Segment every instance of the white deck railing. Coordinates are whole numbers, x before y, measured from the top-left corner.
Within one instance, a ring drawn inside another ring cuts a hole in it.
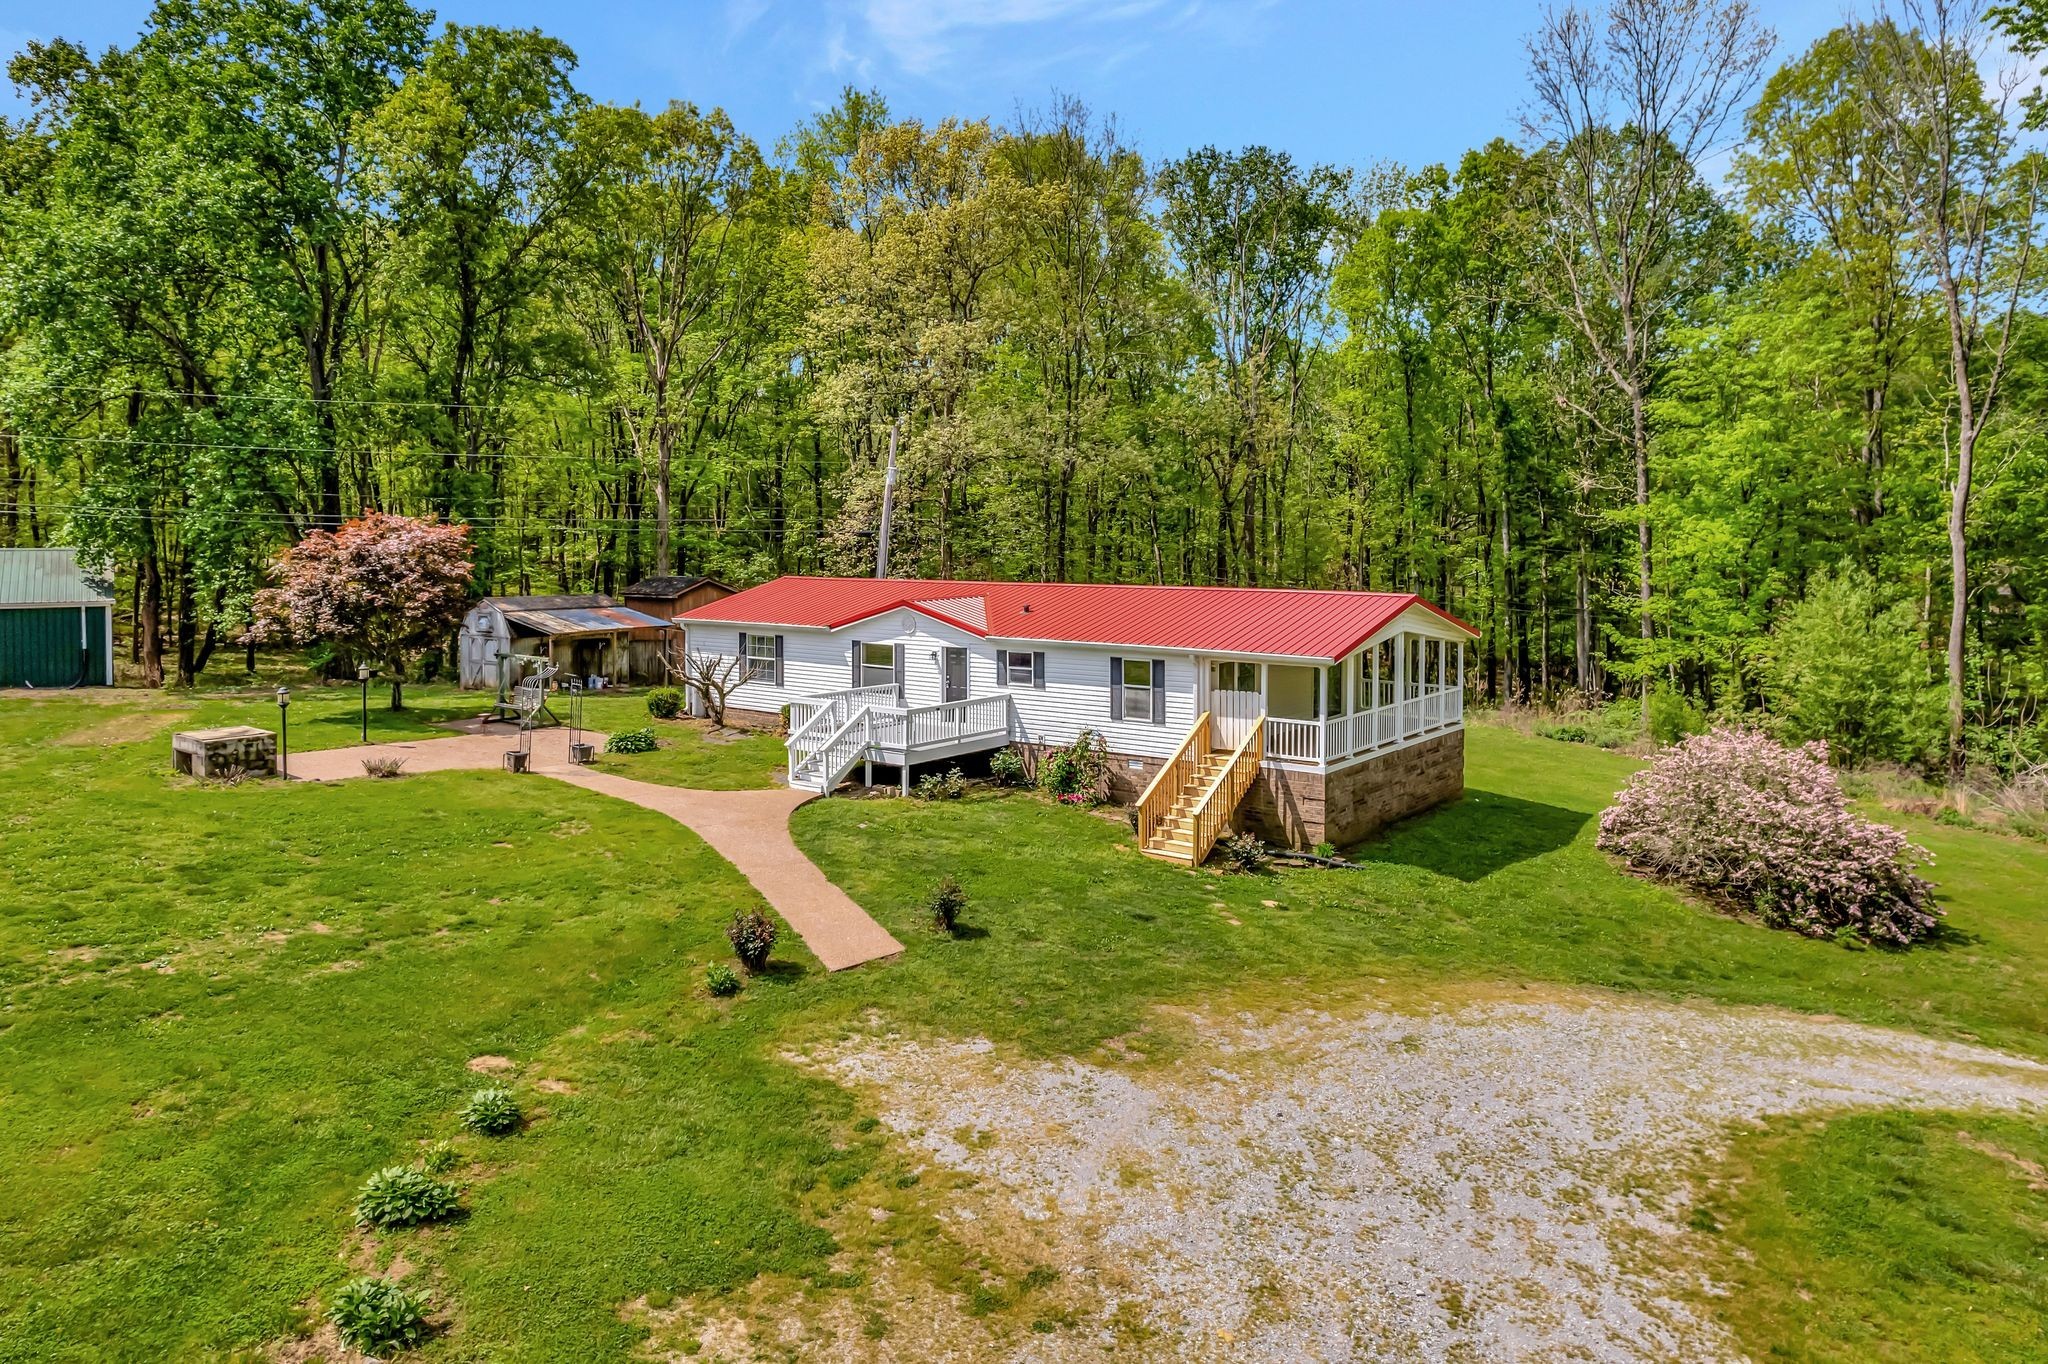
[[[1324,720],[1308,720],[1267,717],[1265,736],[1265,759],[1270,762],[1330,765],[1459,726],[1463,718],[1463,694],[1460,686],[1424,687],[1419,693],[1396,702],[1389,688],[1381,688],[1385,703],[1375,708]]]
[[[856,761],[870,755],[885,761],[919,761],[922,752],[941,757],[968,750],[965,745],[999,746],[1011,737],[1011,698],[1005,694],[915,707],[896,705],[894,688],[877,687],[803,698],[791,703],[792,731],[786,740],[790,780],[809,789],[832,789]],[[798,724],[799,704],[805,719]]]

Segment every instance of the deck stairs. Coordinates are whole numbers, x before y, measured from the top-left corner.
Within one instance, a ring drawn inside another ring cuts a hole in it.
[[[1233,819],[1263,761],[1263,715],[1251,727],[1245,739],[1235,749],[1214,747],[1212,716],[1205,711],[1137,803],[1140,849],[1148,856],[1189,866],[1200,866]]]
[[[802,756],[789,770],[790,786],[823,794],[832,792],[869,753],[873,741],[870,709],[860,706],[824,739]]]

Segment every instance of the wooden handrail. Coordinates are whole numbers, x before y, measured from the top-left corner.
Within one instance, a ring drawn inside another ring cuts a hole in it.
[[[1193,865],[1201,866],[1220,837],[1222,829],[1246,794],[1263,761],[1264,749],[1263,740],[1266,716],[1262,713],[1252,725],[1250,731],[1234,752],[1228,764],[1198,803],[1191,832]]]
[[[1149,841],[1156,831],[1159,820],[1184,788],[1195,764],[1188,758],[1190,747],[1200,741],[1200,754],[1208,753],[1212,713],[1205,711],[1195,721],[1173,754],[1163,764],[1138,801],[1138,836],[1141,848]]]

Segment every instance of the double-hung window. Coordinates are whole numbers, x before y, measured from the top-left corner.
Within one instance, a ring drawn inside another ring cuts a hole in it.
[[[751,634],[745,636],[744,672],[746,680],[767,682],[771,685],[777,683],[778,636]]]
[[[1005,673],[1005,679],[1008,685],[1027,688],[1034,684],[1034,667],[1032,651],[1003,651],[1000,661]]]
[[[1122,659],[1121,719],[1148,722],[1155,720],[1153,712],[1154,698],[1153,659]]]
[[[859,686],[864,687],[893,687],[895,683],[895,649],[892,644],[866,642],[859,645],[860,653],[860,671]]]

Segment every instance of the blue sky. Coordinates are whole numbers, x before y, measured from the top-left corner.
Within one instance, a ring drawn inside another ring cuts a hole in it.
[[[1201,145],[1278,145],[1304,160],[1361,166],[1388,159],[1412,165],[1450,159],[1496,135],[1516,136],[1525,92],[1523,40],[1541,12],[1536,0],[970,0],[452,0],[436,8],[443,21],[540,27],[570,43],[580,56],[579,86],[599,99],[658,106],[673,97],[724,107],[765,146],[853,83],[882,90],[897,115],[1007,117],[1020,108],[1042,107],[1056,89],[1116,115],[1128,138],[1155,159]],[[132,40],[149,10],[145,0],[0,0],[0,46],[10,53],[31,37],[69,36],[97,48]],[[1780,34],[1779,58],[1789,56],[1843,18],[1844,0],[1760,0],[1765,18]],[[0,82],[0,110],[21,111],[13,89]]]

